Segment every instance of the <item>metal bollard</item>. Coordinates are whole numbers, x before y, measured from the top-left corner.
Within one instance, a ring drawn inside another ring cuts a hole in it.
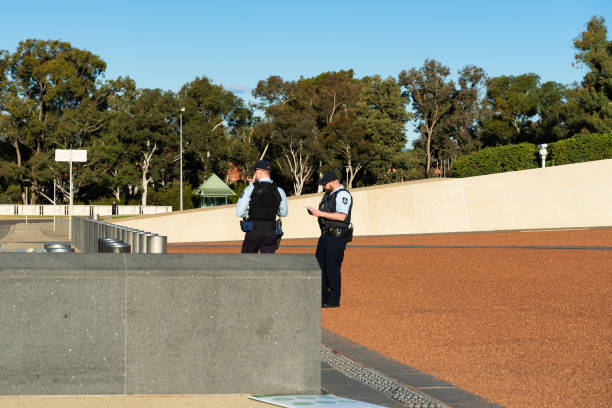
[[[130,253],[131,248],[129,244],[122,242],[106,242],[104,245],[104,252],[107,253]]]
[[[72,244],[77,248],[82,248],[79,244],[79,237],[75,233],[76,231],[80,231],[80,221],[78,217],[77,217],[73,220],[71,232],[72,242]]]
[[[70,243],[64,242],[47,242],[43,244],[44,248],[48,252],[53,249],[69,248],[71,247]]]
[[[120,240],[122,240],[123,236],[122,235],[123,227],[119,226],[116,226],[116,230],[115,237]]]
[[[141,231],[136,229],[132,231],[132,244],[131,249],[132,247],[132,253],[139,253],[140,241],[140,236]]]
[[[127,243],[128,232],[129,232],[127,227],[121,227],[121,235],[120,237],[122,241]]]
[[[84,247],[83,252],[88,253],[90,253],[90,243],[91,227],[91,223],[89,219],[87,218],[83,218],[85,225],[85,232],[83,245]]]
[[[127,233],[127,238],[124,242],[128,243],[129,244],[132,249],[134,245],[134,236],[137,230],[130,228],[128,228]],[[133,253],[133,250],[130,251]]]
[[[152,235],[147,237],[147,253],[167,253],[167,236]]]
[[[119,239],[118,234],[119,229],[118,228],[116,225],[111,225],[111,233],[110,231],[109,237]]]
[[[75,249],[70,247],[65,247],[63,248],[48,248],[47,251],[46,249],[47,253],[74,253],[75,251]]]
[[[100,237],[106,237],[110,238],[110,227],[108,223],[104,222],[102,224],[102,236]]]
[[[139,253],[149,253],[147,245],[148,239],[150,236],[154,236],[155,234],[148,232],[142,232],[141,235],[139,243]]]
[[[81,241],[82,251],[87,254],[87,239],[89,232],[89,228],[90,224],[88,220],[82,216],[81,220],[82,228],[80,236],[81,236]]]
[[[102,253],[105,252],[104,249],[105,243],[117,242],[121,242],[121,241],[115,238],[99,238],[98,241],[98,253]]]
[[[97,248],[98,228],[98,222],[93,220],[90,220],[90,230],[88,240],[88,253],[93,253],[95,252]]]

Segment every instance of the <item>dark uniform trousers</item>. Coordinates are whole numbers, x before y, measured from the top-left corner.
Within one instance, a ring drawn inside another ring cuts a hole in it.
[[[322,234],[318,241],[316,252],[316,258],[320,266],[322,273],[322,303],[334,305],[339,305],[341,292],[341,267],[347,242],[346,238],[340,238],[333,235]]]
[[[243,241],[241,253],[258,253],[259,251],[262,253],[275,253],[277,236],[274,229],[264,228],[257,228],[245,233],[245,237]]]

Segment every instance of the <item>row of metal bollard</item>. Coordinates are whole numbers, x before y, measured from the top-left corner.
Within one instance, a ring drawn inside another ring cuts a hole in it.
[[[72,224],[72,240],[73,246],[79,249],[84,253],[96,253],[100,252],[113,253],[167,253],[167,237],[153,233],[108,223],[94,219],[79,217],[74,217]]]

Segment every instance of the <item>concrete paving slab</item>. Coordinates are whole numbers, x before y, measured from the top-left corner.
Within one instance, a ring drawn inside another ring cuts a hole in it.
[[[27,224],[23,221],[17,222],[9,226],[8,231],[4,237],[0,238],[0,251],[9,252],[13,252],[19,250],[19,252],[34,252],[35,249],[44,249],[44,243],[52,241],[67,241],[68,237],[66,232],[58,229],[53,230],[53,222],[41,222],[38,219],[38,222],[31,222]]]
[[[263,403],[248,399],[248,395],[134,395],[132,396],[55,396],[33,397],[26,396],[14,397],[0,397],[0,408],[80,408],[84,407],[91,408],[221,408],[261,408],[270,407],[270,404]]]

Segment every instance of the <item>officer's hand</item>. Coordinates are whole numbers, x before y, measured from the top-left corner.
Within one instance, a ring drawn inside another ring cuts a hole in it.
[[[318,210],[312,207],[306,207],[307,211],[310,215],[316,216],[318,216],[314,213],[318,211]]]

